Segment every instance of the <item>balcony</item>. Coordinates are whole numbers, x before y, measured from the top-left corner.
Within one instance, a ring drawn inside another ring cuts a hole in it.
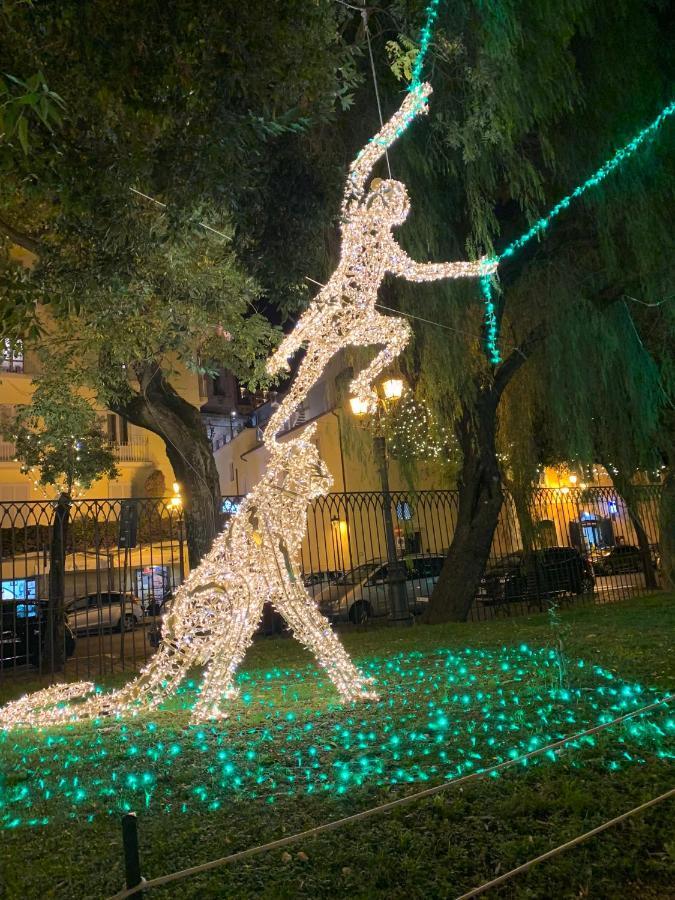
[[[142,463],[151,462],[148,447],[148,439],[145,437],[135,437],[124,443],[113,443],[111,446],[118,462],[123,463]],[[0,463],[9,463],[16,462],[15,457],[15,446],[13,442],[0,441]]]
[[[15,444],[12,442],[0,441],[0,462],[15,462]]]
[[[120,443],[116,442],[112,444],[112,447],[118,462],[123,463],[135,463],[150,462],[150,457],[148,447],[148,441],[147,437],[133,437],[125,442]]]
[[[24,360],[23,341],[12,341],[6,337],[0,340],[0,374],[20,374],[24,373]]]

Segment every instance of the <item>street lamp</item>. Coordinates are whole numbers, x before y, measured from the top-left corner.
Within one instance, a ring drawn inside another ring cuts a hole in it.
[[[382,412],[387,410],[391,404],[401,398],[404,387],[403,379],[390,378],[381,384],[381,395],[378,391],[375,411],[372,415],[373,421],[373,449],[379,475],[383,500],[383,515],[386,544],[390,615],[392,621],[403,624],[412,624],[413,620],[409,608],[406,590],[406,575],[404,565],[398,556],[392,514],[392,505],[388,474],[388,463],[386,441],[382,427]],[[354,397],[350,399],[350,408],[355,416],[364,417],[369,414],[372,408],[368,403]]]
[[[382,389],[385,400],[398,400],[401,398],[403,391],[404,383],[402,379],[391,378],[382,383]]]

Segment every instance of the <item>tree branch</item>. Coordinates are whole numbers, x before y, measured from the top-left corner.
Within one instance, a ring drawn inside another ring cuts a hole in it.
[[[542,323],[531,331],[518,347],[515,347],[497,369],[495,373],[493,391],[498,399],[512,378],[528,359],[532,351],[545,337],[545,328]]]
[[[26,234],[17,230],[13,226],[1,219],[0,220],[0,232],[4,233],[13,243],[24,248],[34,254],[39,255],[43,248],[40,242]]]

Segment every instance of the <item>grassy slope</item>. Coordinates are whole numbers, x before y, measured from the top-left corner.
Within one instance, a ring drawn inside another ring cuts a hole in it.
[[[556,764],[513,771],[498,781],[479,782],[290,849],[292,859],[285,863],[278,852],[154,892],[157,897],[439,897],[454,896],[485,880],[663,791],[674,782],[664,760],[649,758],[645,764],[608,773],[602,758],[615,749],[611,731],[592,748],[568,753]],[[406,789],[360,788],[341,798],[331,794],[283,800],[273,806],[236,798],[215,811],[200,815],[141,814],[142,868],[149,878],[359,810]],[[675,844],[672,803],[661,806],[528,873],[492,896],[537,897],[668,897]],[[91,821],[68,820],[41,828],[5,831],[0,838],[0,897],[102,897],[122,884],[119,824],[113,817]],[[568,653],[616,670],[622,678],[662,689],[675,685],[675,657],[672,652],[675,617],[673,598],[660,596],[604,607],[589,607],[562,614]],[[344,642],[357,658],[388,655],[407,649],[487,647],[525,643],[538,647],[551,641],[545,616],[488,623],[346,633]],[[308,656],[291,640],[257,642],[247,659],[247,670],[304,667]],[[192,775],[197,778],[202,760],[192,759]],[[298,850],[309,858],[297,859]]]

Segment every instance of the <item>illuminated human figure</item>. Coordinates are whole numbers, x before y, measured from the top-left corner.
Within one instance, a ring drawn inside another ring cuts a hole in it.
[[[191,715],[193,722],[226,717],[229,703],[236,694],[234,677],[262,617],[263,605],[269,599],[297,637],[314,655],[345,701],[375,698],[370,683],[355,667],[328,622],[306,591],[300,576],[300,553],[309,501],[329,492],[333,481],[312,440],[314,429],[311,425],[299,439],[277,444],[265,475],[245,498],[235,516],[217,539],[209,553],[178,589],[163,628],[162,643],[156,655],[129,685],[107,694],[92,694],[92,683],[63,684],[29,695],[0,709],[0,729],[24,725],[52,725],[69,721],[138,713],[154,708],[172,695],[194,667],[205,667],[199,694]]]
[[[266,446],[273,447],[278,434],[303,401],[333,356],[345,346],[385,345],[372,361],[350,384],[351,393],[370,409],[376,400],[372,386],[375,379],[403,350],[411,336],[411,328],[404,319],[379,314],[376,309],[378,291],[385,274],[390,273],[412,281],[429,281],[450,278],[475,277],[496,270],[496,263],[477,262],[420,263],[411,259],[393,238],[392,229],[405,221],[411,207],[405,186],[400,181],[375,179],[366,195],[366,182],[374,166],[414,117],[427,111],[427,100],[432,91],[430,84],[425,84],[407,95],[401,107],[352,163],[342,206],[341,253],[338,268],[268,361],[267,372],[272,376],[289,369],[289,360],[304,344],[306,353],[291,387],[270,419],[264,435]]]

